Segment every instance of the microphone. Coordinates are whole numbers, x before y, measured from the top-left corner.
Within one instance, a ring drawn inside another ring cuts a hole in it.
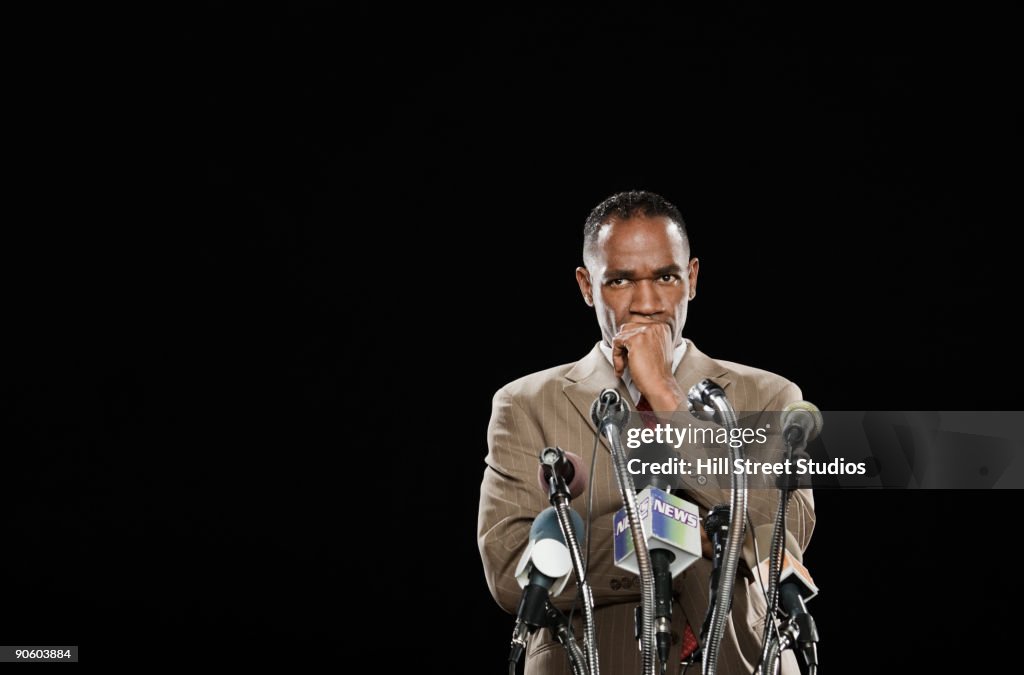
[[[585,489],[587,480],[586,473],[582,458],[573,453],[565,451],[558,447],[548,447],[540,452],[540,464],[538,470],[538,481],[542,490],[550,495],[558,493],[564,485],[570,500],[578,497]]]
[[[809,601],[817,595],[819,590],[805,566],[799,561],[792,557],[784,547],[779,578],[779,584],[787,583],[798,589],[803,602]],[[756,572],[762,580],[769,580],[770,568],[770,558],[766,558],[758,564]]]
[[[663,667],[667,666],[671,641],[672,579],[701,556],[698,509],[695,505],[672,494],[670,490],[678,485],[678,476],[672,475],[639,473],[633,475],[637,480],[637,497],[638,509],[646,537],[654,583],[654,626],[657,653]],[[614,549],[616,566],[638,574],[639,567],[625,509],[619,510],[614,519]],[[637,459],[654,464],[661,464],[678,455],[674,450],[662,444],[648,444],[630,453],[630,461]]]
[[[655,605],[654,612],[656,649],[663,667],[667,666],[669,649],[671,644],[672,598],[672,580],[688,563],[682,567],[677,566],[674,573],[671,565],[677,557],[675,548],[684,546],[684,539],[674,540],[668,535],[664,548],[656,541],[649,539],[649,554],[653,572]],[[630,462],[637,459],[643,464],[660,466],[678,458],[678,453],[667,445],[658,443],[642,444],[628,454]],[[676,473],[659,474],[642,472],[634,475],[640,495],[646,488],[653,488],[662,492],[666,498],[679,499],[671,494],[671,490],[681,486],[680,477]],[[644,500],[641,496],[640,509],[642,515]]]
[[[781,607],[798,629],[795,638],[810,673],[815,673],[818,665],[817,654],[817,644],[819,640],[817,628],[813,618],[807,611],[803,595],[804,590],[799,582],[788,581],[780,585],[779,596]]]
[[[654,615],[655,619],[655,634],[657,654],[662,666],[662,672],[666,671],[671,642],[672,598],[672,581],[671,564],[675,559],[675,555],[671,551],[661,548],[654,548],[649,551],[654,579],[655,603]]]
[[[720,504],[712,507],[705,519],[705,529],[713,546],[713,573],[717,572],[728,535],[728,529],[730,517],[730,506],[726,504]]]
[[[605,388],[595,400],[591,407],[591,418],[598,430],[599,434],[603,432],[605,426],[612,426],[619,432],[628,420],[630,408],[615,389]]]
[[[551,619],[560,615],[548,602],[548,626],[566,649],[575,672],[582,666],[584,672],[599,673],[596,631],[593,612],[593,595],[587,576],[580,540],[576,536],[576,531],[582,530],[582,520],[569,507],[570,500],[583,493],[588,485],[583,461],[578,455],[566,452],[558,447],[547,447],[541,451],[538,478],[542,490],[547,492],[568,551],[576,577],[578,592],[583,601],[585,657],[574,640],[565,640],[568,624],[561,625]]]
[[[713,421],[722,426],[727,426],[728,412],[732,409],[722,387],[712,380],[705,378],[691,387],[687,393],[688,410],[696,418],[703,421]]]
[[[798,401],[788,404],[784,409],[781,416],[781,422],[783,429],[783,435],[787,443],[793,446],[798,446],[813,441],[820,432],[823,426],[823,417],[819,409],[813,404],[807,401]]]
[[[517,664],[525,648],[527,635],[546,624],[547,605],[548,599],[561,593],[567,583],[572,567],[572,560],[560,527],[555,507],[548,507],[537,516],[532,525],[527,546],[515,570],[516,579],[524,590],[517,611],[516,623],[513,633],[509,662]],[[573,529],[578,538],[584,529],[583,520],[576,511],[570,511]]]
[[[711,623],[713,607],[715,607],[722,559],[724,554],[728,534],[730,515],[730,506],[726,504],[720,504],[712,507],[704,521],[704,527],[712,544],[713,551],[712,568],[709,580],[709,605],[701,631],[699,643],[703,645]]]

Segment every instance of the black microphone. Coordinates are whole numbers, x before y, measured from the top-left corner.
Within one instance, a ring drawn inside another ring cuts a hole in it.
[[[649,553],[653,574],[655,603],[654,610],[656,649],[663,668],[667,667],[671,641],[672,603],[673,596],[671,564],[677,559],[672,551],[651,545]],[[646,444],[629,452],[630,461],[637,459],[650,465],[661,465],[672,459],[678,459],[678,452],[663,444]],[[634,475],[638,492],[651,487],[670,493],[672,489],[682,486],[678,474],[648,474],[644,472]]]
[[[784,408],[781,417],[781,422],[783,429],[783,436],[787,443],[795,447],[813,441],[820,432],[823,426],[823,418],[819,409],[812,403],[805,401],[797,401],[789,404]]]
[[[629,407],[615,389],[605,388],[595,400],[591,407],[591,418],[598,430],[599,434],[603,432],[605,426],[611,426],[619,432],[629,419]]]
[[[672,593],[672,581],[671,564],[675,559],[675,555],[670,551],[664,549],[656,548],[649,551],[653,574],[655,602],[654,614],[655,625],[656,648],[663,672],[667,666],[671,637]]]
[[[540,454],[540,463],[538,471],[538,481],[542,489],[551,497],[557,494],[563,494],[573,500],[585,491],[587,479],[584,461],[576,453],[567,452],[558,447],[545,447]]]
[[[705,520],[705,530],[712,544],[714,553],[713,558],[713,571],[717,571],[720,565],[727,538],[730,519],[730,504],[720,504],[712,507]]]
[[[525,649],[527,635],[546,624],[548,598],[559,594],[564,587],[572,568],[571,557],[560,527],[555,507],[548,507],[537,516],[531,528],[527,547],[515,570],[517,579],[524,590],[517,611],[516,623],[513,634],[509,661],[517,664]],[[584,530],[583,519],[574,511],[570,511],[573,528],[578,537]]]
[[[781,607],[798,629],[796,640],[810,673],[815,673],[818,665],[817,655],[818,631],[813,617],[807,612],[800,584],[792,581],[786,581],[779,586],[779,598]]]
[[[712,544],[713,549],[712,568],[709,580],[709,603],[704,622],[702,626],[699,643],[702,647],[710,626],[713,608],[715,607],[721,566],[727,540],[730,517],[730,506],[726,504],[720,504],[712,507],[704,521],[704,528]]]
[[[705,521],[705,529],[711,542],[712,551],[711,576],[709,580],[710,598],[708,605],[708,613],[700,630],[700,643],[703,644],[703,640],[711,627],[711,611],[715,604],[715,599],[718,595],[718,588],[719,578],[722,572],[722,559],[725,554],[725,545],[729,538],[729,504],[719,504],[711,508]]]

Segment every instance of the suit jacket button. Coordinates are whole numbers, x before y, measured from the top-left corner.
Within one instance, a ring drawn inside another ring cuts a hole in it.
[[[621,586],[621,584],[618,579],[612,579],[610,582],[610,587],[614,590],[619,590]]]

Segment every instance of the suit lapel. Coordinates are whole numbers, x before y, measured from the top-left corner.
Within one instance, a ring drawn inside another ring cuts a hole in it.
[[[568,381],[563,388],[564,393],[595,434],[597,430],[590,413],[591,407],[601,391],[607,388],[615,389],[629,404],[631,410],[634,406],[625,386],[615,374],[614,370],[600,350],[598,342],[588,355],[579,361],[565,376]],[[611,448],[606,438],[602,434],[601,441],[610,452]]]
[[[683,358],[675,373],[676,379],[685,393],[688,393],[690,387],[705,378],[710,378],[720,385],[728,394],[728,387],[733,383],[728,376],[728,370],[696,348],[692,341],[687,340],[687,348]]]
[[[687,349],[676,373],[676,380],[687,394],[692,386],[703,379],[709,378],[722,387],[726,394],[730,397],[733,383],[726,368],[700,351],[692,342],[688,340]],[[687,481],[690,488],[685,497],[708,510],[713,504],[729,503],[729,491],[720,487],[713,480],[702,486]],[[708,456],[699,446],[692,449],[702,457]],[[677,425],[681,423],[677,414]]]

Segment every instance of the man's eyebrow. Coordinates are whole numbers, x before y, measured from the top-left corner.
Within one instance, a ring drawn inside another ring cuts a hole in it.
[[[604,279],[633,279],[635,276],[635,271],[626,269],[607,269],[604,274]]]
[[[622,279],[633,280],[637,276],[635,270],[623,269],[610,269],[605,271],[604,276],[605,279]],[[672,264],[657,269],[653,271],[652,278],[656,278],[664,275],[673,274],[682,274],[682,268],[676,264]]]

